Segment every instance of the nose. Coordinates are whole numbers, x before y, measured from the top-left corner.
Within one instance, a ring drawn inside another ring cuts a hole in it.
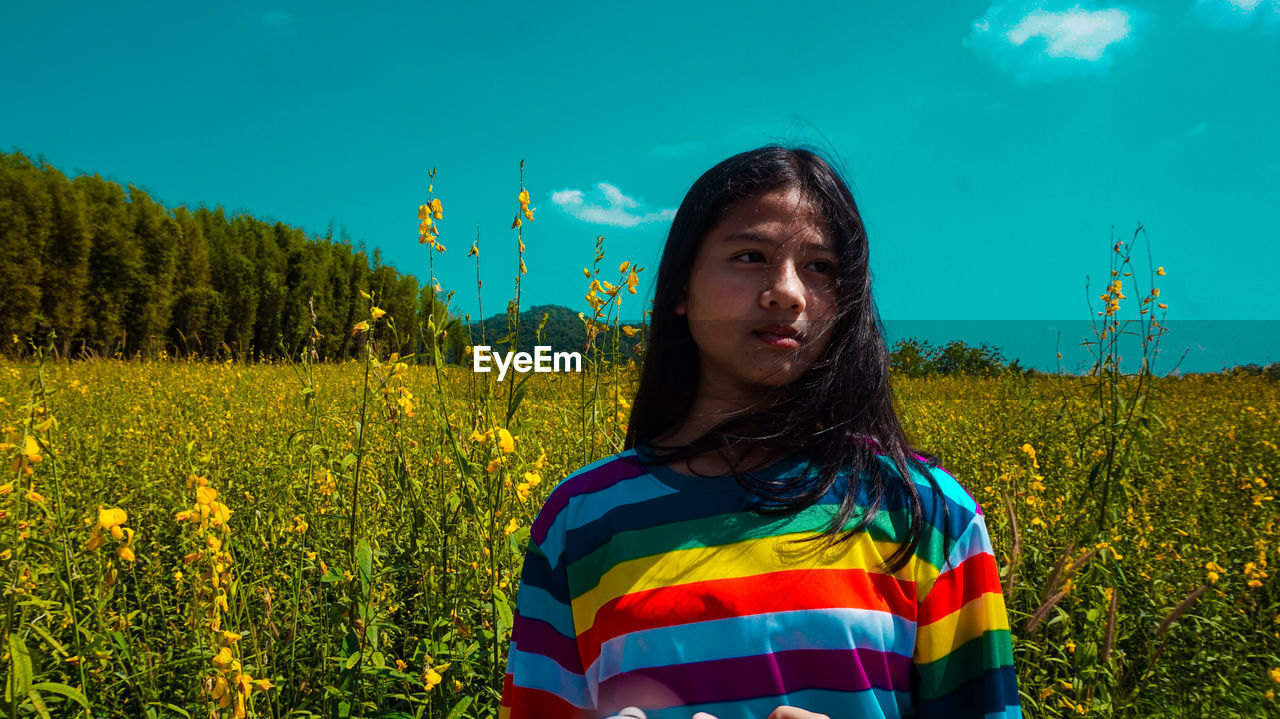
[[[761,305],[766,308],[773,308],[781,306],[801,311],[805,306],[805,288],[802,280],[791,262],[778,262],[772,271],[768,273],[765,286],[761,296]]]

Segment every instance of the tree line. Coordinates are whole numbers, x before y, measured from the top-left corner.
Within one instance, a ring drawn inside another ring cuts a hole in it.
[[[324,237],[309,237],[302,229],[240,213],[229,217],[222,207],[165,208],[137,186],[123,187],[96,174],[69,178],[48,163],[16,153],[0,153],[0,297],[0,337],[11,354],[56,332],[56,349],[64,356],[192,355],[260,360],[292,353],[316,331],[315,348],[323,359],[341,359],[358,354],[358,340],[349,329],[369,313],[369,301],[360,292],[372,292],[400,330],[394,339],[386,322],[379,322],[374,336],[404,353],[415,351],[422,340],[420,327],[432,313],[441,327],[450,319],[439,298],[410,274],[402,274],[345,237],[335,240],[332,225]]]

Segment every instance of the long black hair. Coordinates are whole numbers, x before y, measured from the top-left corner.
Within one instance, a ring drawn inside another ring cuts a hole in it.
[[[870,525],[890,491],[905,498],[910,520],[906,540],[884,563],[891,573],[903,568],[924,537],[923,502],[908,472],[908,462],[942,495],[928,468],[939,466],[937,457],[914,449],[896,413],[881,319],[872,298],[868,240],[859,210],[846,183],[825,159],[810,149],[768,146],[736,154],[706,171],[689,189],[674,217],[657,274],[647,349],[623,447],[650,446],[654,462],[664,464],[712,451],[720,452],[742,446],[782,455],[804,449],[817,472],[770,481],[733,471],[738,482],[763,501],[757,511],[785,514],[811,506],[829,492],[842,469],[850,472],[838,510],[827,529],[808,539],[825,539],[831,546],[849,539]],[[826,352],[798,380],[770,391],[768,401],[729,418],[686,445],[660,452],[651,441],[685,420],[698,389],[699,355],[685,316],[674,311],[684,295],[695,256],[704,237],[742,200],[793,188],[818,208],[829,239],[836,245],[839,268],[836,302]],[[868,506],[857,524],[847,532],[841,531],[856,509],[859,488],[865,482]],[[877,451],[887,456],[898,470],[898,476],[882,474]]]

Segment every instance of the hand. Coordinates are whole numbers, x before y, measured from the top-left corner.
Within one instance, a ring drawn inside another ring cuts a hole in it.
[[[815,713],[794,707],[788,706],[779,706],[771,713],[767,719],[830,719],[827,715]],[[692,717],[692,719],[717,719],[714,716],[704,712],[699,712]]]

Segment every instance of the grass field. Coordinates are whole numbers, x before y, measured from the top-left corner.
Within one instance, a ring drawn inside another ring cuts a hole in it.
[[[633,371],[532,376],[508,424],[509,388],[464,370],[373,361],[338,366],[99,362],[0,364],[0,413],[6,474],[0,497],[7,714],[137,716],[494,715],[523,547],[539,504],[558,480],[585,463],[620,450]],[[1130,419],[1101,419],[1099,412],[1117,409],[1094,379],[922,379],[897,382],[905,423],[920,447],[936,453],[983,505],[1005,581],[1024,708],[1029,716],[1264,716],[1280,677],[1280,589],[1275,581],[1280,387],[1264,381],[1207,377],[1156,379]],[[1117,379],[1117,398],[1132,394],[1134,379]]]

